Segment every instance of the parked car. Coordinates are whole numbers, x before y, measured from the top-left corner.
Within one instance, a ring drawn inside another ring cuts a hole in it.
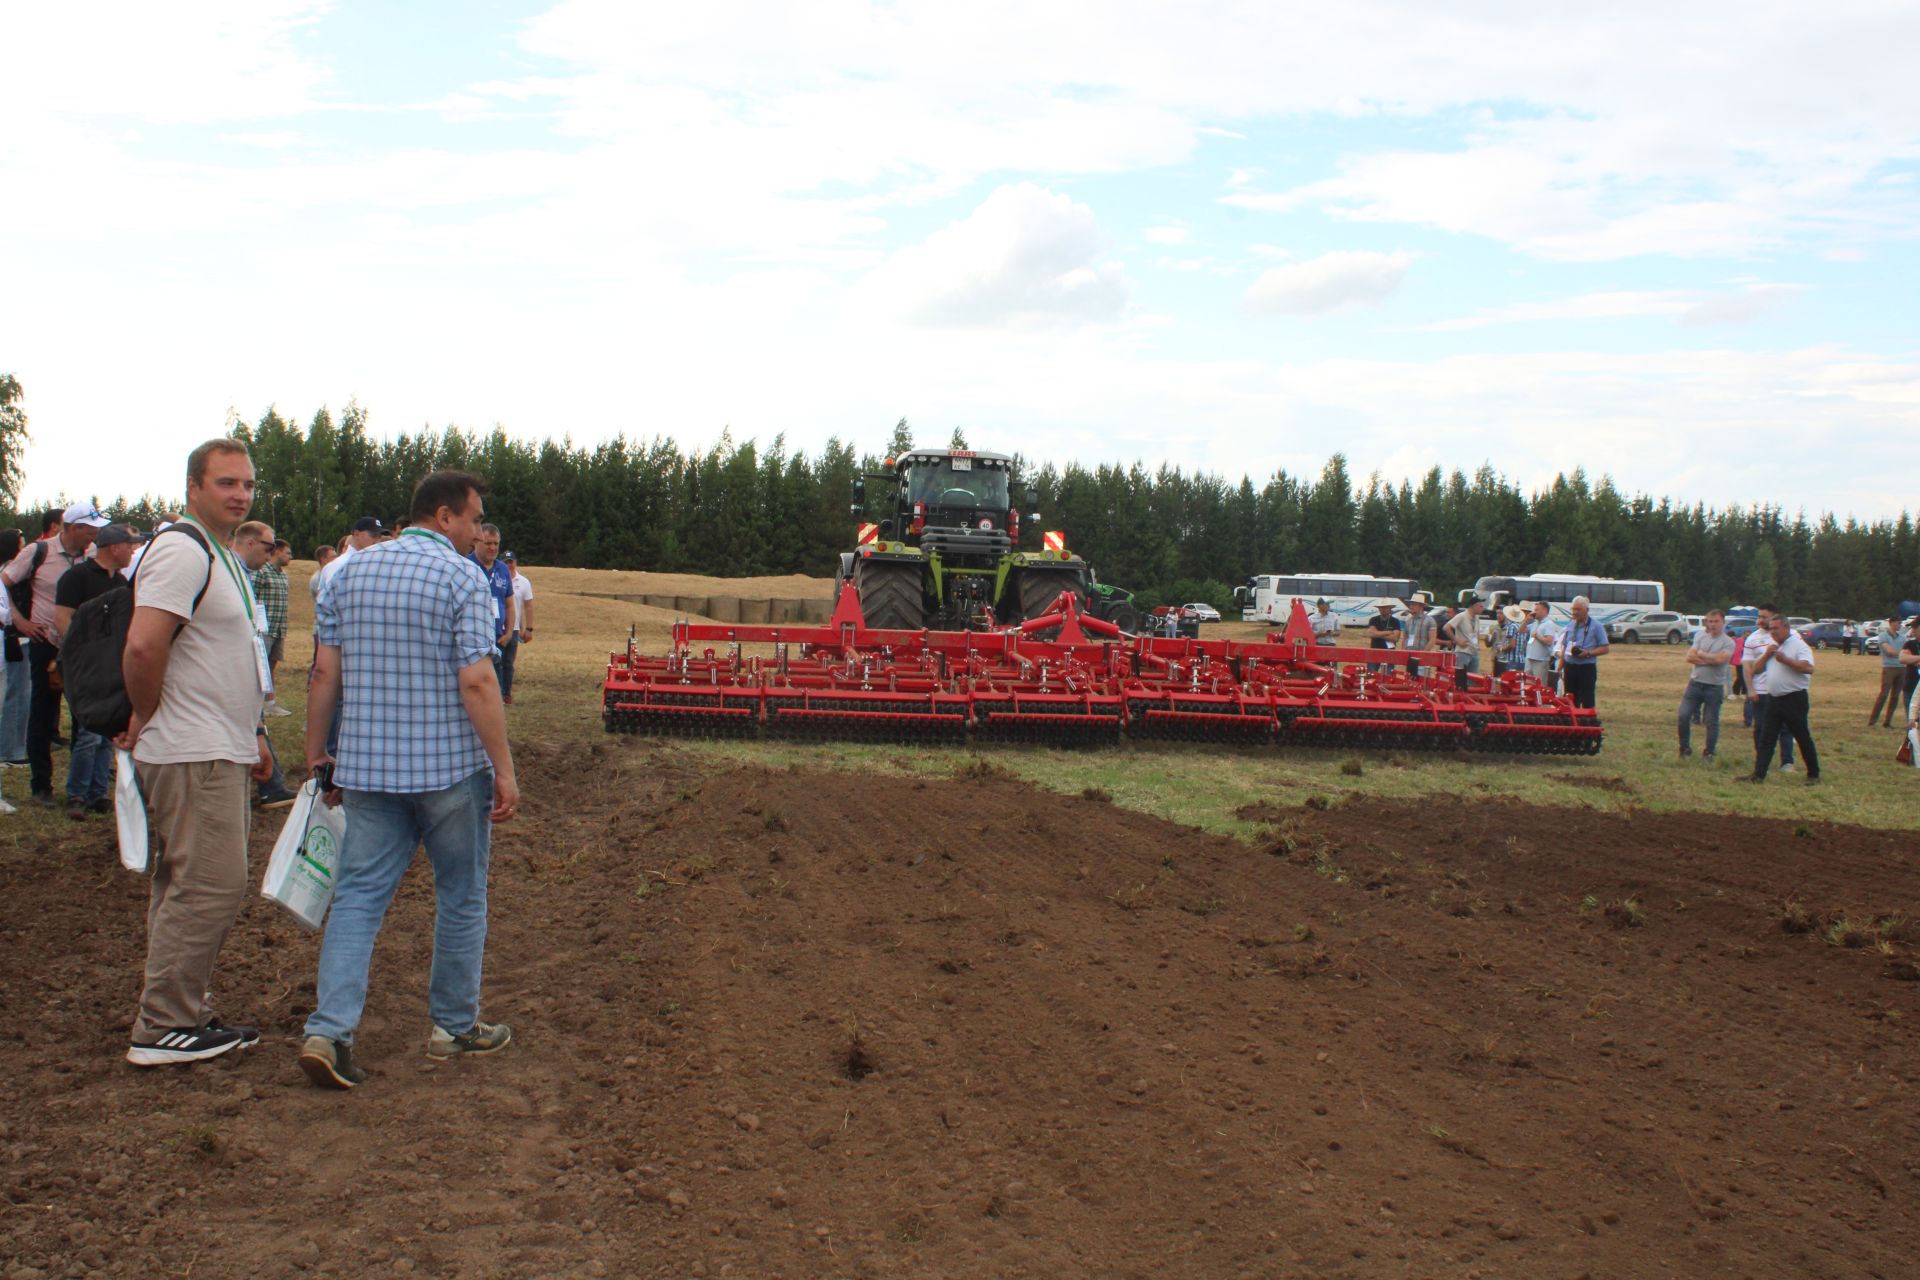
[[[1803,633],[1803,637],[1814,649],[1824,649],[1828,647],[1838,647],[1842,644],[1845,630],[1849,623],[1844,619],[1820,619]]]
[[[1689,627],[1684,615],[1668,611],[1648,611],[1620,621],[1610,631],[1611,637],[1630,644],[1647,643],[1683,644],[1689,640]]]
[[[1812,618],[1796,616],[1789,616],[1787,620],[1791,630],[1801,635],[1803,639],[1808,638],[1808,632],[1816,625]]]
[[[1194,602],[1181,606],[1183,614],[1202,622],[1218,622],[1222,620],[1222,616],[1214,606],[1201,602]]]
[[[1642,610],[1626,610],[1616,615],[1606,625],[1609,642],[1622,641],[1625,628],[1637,623],[1646,611]]]

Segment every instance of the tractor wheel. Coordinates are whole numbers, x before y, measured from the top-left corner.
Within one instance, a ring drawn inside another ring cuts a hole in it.
[[[1063,591],[1071,590],[1076,594],[1078,606],[1083,612],[1086,608],[1086,592],[1083,578],[1078,572],[1067,571],[1025,569],[1016,576],[1011,594],[1018,600],[1020,621],[1026,621],[1047,613]]]
[[[1130,603],[1121,603],[1110,610],[1106,616],[1106,620],[1112,622],[1123,631],[1132,634],[1140,634],[1146,625],[1145,617],[1140,610]]]
[[[862,559],[856,567],[854,580],[859,593],[862,612],[869,628],[880,629],[919,630],[925,626],[921,567],[917,564]]]

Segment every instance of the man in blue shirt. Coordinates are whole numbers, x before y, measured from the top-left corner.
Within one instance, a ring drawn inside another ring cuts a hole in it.
[[[520,801],[493,662],[498,623],[483,573],[467,558],[480,526],[486,483],[468,473],[444,471],[430,474],[415,491],[411,526],[393,541],[366,548],[321,585],[316,604],[316,661],[308,695],[307,756],[316,776],[333,784],[327,800],[345,803],[347,822],[335,872],[335,893],[320,954],[316,1006],[306,1023],[300,1066],[316,1084],[350,1089],[367,1079],[349,1049],[365,1004],[371,956],[384,915],[416,848],[424,844],[433,869],[437,908],[429,999],[429,1058],[444,1059],[493,1053],[508,1046],[510,1029],[478,1019],[487,907],[491,823],[511,819]],[[336,702],[341,709],[337,764],[326,748]]]
[[[493,598],[496,612],[496,653],[494,664],[503,702],[510,705],[512,701],[512,684],[518,637],[512,626],[513,575],[504,562],[499,559],[501,537],[497,526],[484,522],[479,528],[470,557],[486,575],[488,588]]]
[[[1609,651],[1610,645],[1605,627],[1591,618],[1588,597],[1576,596],[1570,603],[1571,620],[1564,632],[1565,644],[1563,663],[1563,676],[1566,693],[1577,707],[1594,708],[1597,683],[1597,660]]]

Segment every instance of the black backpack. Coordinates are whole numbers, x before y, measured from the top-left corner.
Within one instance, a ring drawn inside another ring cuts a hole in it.
[[[62,677],[75,720],[88,731],[111,739],[127,729],[133,709],[124,682],[122,659],[135,602],[134,584],[112,589],[80,605],[75,611],[59,652]],[[176,530],[191,537],[208,555],[208,578],[192,601],[189,622],[211,583],[213,552],[197,528],[182,523],[170,526],[154,537]],[[174,631],[175,639],[188,623],[181,622]]]
[[[6,584],[11,603],[13,615],[16,621],[29,619],[31,615],[34,579],[44,562],[48,552],[48,540],[42,539],[34,542],[31,569],[19,582]]]

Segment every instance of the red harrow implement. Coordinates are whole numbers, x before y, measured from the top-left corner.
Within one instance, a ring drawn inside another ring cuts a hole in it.
[[[1079,612],[1074,595],[1063,592],[1051,611],[1017,626],[975,632],[869,629],[850,581],[824,627],[676,622],[667,656],[641,655],[633,639],[609,660],[602,709],[607,731],[698,736],[771,736],[897,742],[1029,741],[1055,745],[1098,745],[1129,738],[1391,750],[1449,750],[1578,755],[1598,753],[1603,733],[1596,715],[1516,672],[1493,679],[1471,674],[1457,689],[1452,655],[1314,645],[1305,611],[1298,606],[1285,630],[1256,642],[1137,636]]]

